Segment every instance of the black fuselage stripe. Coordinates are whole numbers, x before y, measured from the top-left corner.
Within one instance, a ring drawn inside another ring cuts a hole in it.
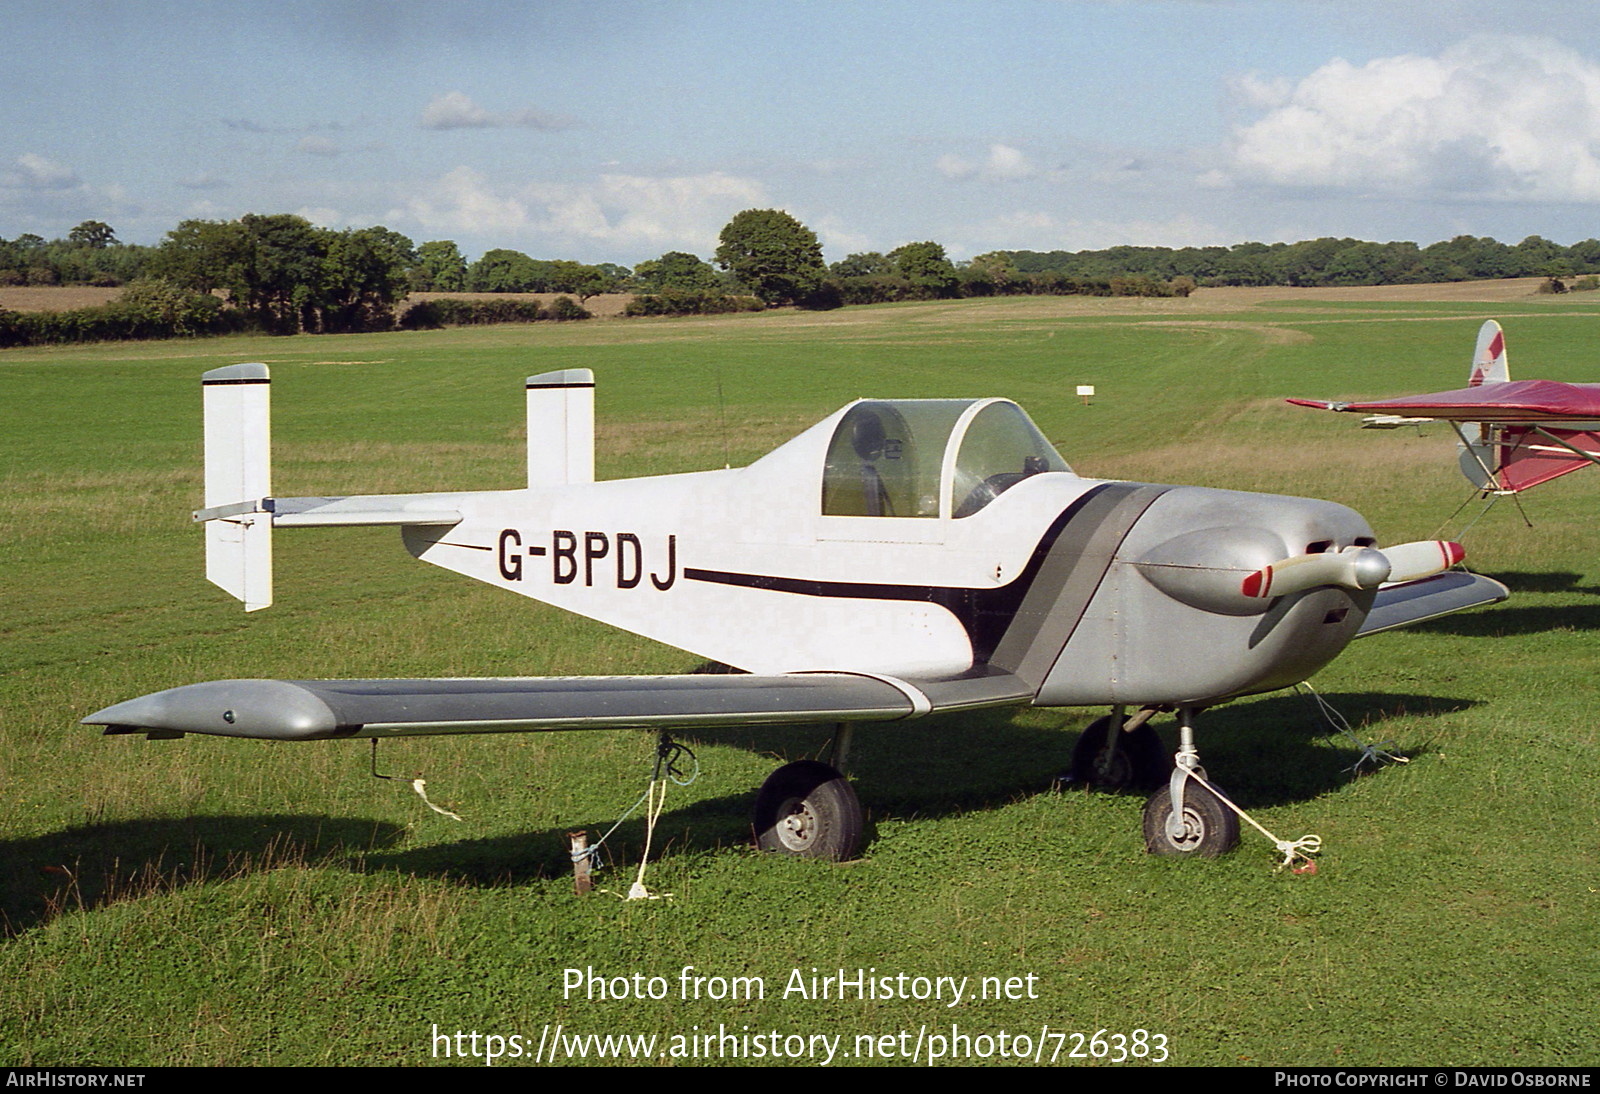
[[[963,626],[972,642],[975,662],[986,663],[1012,623],[1058,538],[1094,498],[1106,491],[1127,489],[1120,484],[1099,484],[1078,497],[1056,517],[1036,545],[1024,569],[1010,583],[994,588],[980,588],[881,583],[849,582],[741,573],[686,567],[683,572],[684,579],[808,596],[933,603],[950,611]]]

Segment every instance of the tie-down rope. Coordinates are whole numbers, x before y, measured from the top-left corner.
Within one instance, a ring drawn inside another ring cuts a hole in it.
[[[655,827],[664,809],[668,781],[684,787],[690,785],[699,777],[698,759],[689,748],[673,740],[663,731],[658,741],[652,774],[644,793],[628,808],[597,842],[572,856],[574,863],[594,856],[617,829],[642,804],[646,805],[645,816],[646,824],[645,843],[635,880],[625,896],[606,889],[598,890],[630,900],[670,898],[673,894],[653,894],[643,884]],[[684,755],[693,763],[692,769],[686,774],[677,764]]]
[[[1180,766],[1176,770],[1181,771],[1204,787],[1219,801],[1248,823],[1273,843],[1285,859],[1275,868],[1279,871],[1294,864],[1297,858],[1304,860],[1304,864],[1295,868],[1295,873],[1316,873],[1316,862],[1309,856],[1320,851],[1322,844],[1321,835],[1309,834],[1293,841],[1280,839],[1256,821],[1215,786],[1194,770]]]

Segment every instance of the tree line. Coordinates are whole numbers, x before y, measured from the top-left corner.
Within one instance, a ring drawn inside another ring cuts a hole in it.
[[[1105,277],[1134,274],[1166,279],[1189,277],[1201,286],[1344,286],[1449,282],[1531,276],[1564,279],[1600,273],[1600,240],[1587,239],[1566,248],[1535,234],[1512,246],[1488,237],[1461,235],[1422,248],[1411,242],[1376,243],[1347,238],[1322,238],[1290,244],[1241,243],[1230,247],[1171,248],[1121,246],[1096,251],[1002,252],[1020,272],[1055,271],[1078,277]]]
[[[248,215],[232,221],[185,220],[154,247],[122,245],[110,227],[98,221],[81,224],[64,240],[46,243],[35,236],[0,242],[0,285],[83,284],[126,287],[109,305],[56,312],[0,312],[0,345],[149,338],[250,330],[278,334],[355,332],[484,322],[588,319],[581,304],[564,297],[547,306],[520,300],[511,308],[457,301],[425,302],[400,310],[408,295],[467,269],[453,241],[416,244],[403,235],[381,226],[339,231],[317,227],[298,215]],[[545,282],[585,298],[610,286],[603,272],[571,262],[554,262],[539,271]],[[498,257],[493,251],[477,265],[492,270]]]
[[[580,303],[599,293],[632,292],[627,315],[710,313],[788,305],[816,308],[910,300],[1020,294],[1185,295],[1199,286],[1267,285],[1308,286],[1396,284],[1539,276],[1558,290],[1574,277],[1590,288],[1600,270],[1600,240],[1590,239],[1565,247],[1534,235],[1515,245],[1466,234],[1430,245],[1328,238],[1292,243],[1177,248],[1124,246],[1084,251],[997,250],[956,263],[936,241],[911,242],[887,252],[854,253],[829,266],[815,233],[785,211],[743,210],[724,227],[712,260],[677,250],[629,267],[533,257],[510,249],[493,249],[469,264],[453,240],[414,242],[389,228],[323,229],[298,216],[250,214],[233,221],[184,220],[156,246],[123,245],[104,221],[85,221],[54,242],[29,234],[0,242],[0,286],[72,284],[127,286],[122,296],[104,308],[21,316],[0,310],[0,344],[257,330],[275,333],[330,333],[467,323],[588,317]],[[505,307],[437,300],[400,310],[408,295],[416,293],[560,293],[574,297],[547,309],[528,301]]]

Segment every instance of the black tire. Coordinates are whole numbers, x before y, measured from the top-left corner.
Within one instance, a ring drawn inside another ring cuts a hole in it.
[[[1217,857],[1230,851],[1238,844],[1240,832],[1238,816],[1207,789],[1191,779],[1183,789],[1184,836],[1174,841],[1165,828],[1172,809],[1170,785],[1164,786],[1149,798],[1143,813],[1143,832],[1147,851],[1152,854],[1178,856]]]
[[[758,794],[753,818],[759,848],[795,856],[843,861],[854,857],[861,843],[864,827],[864,814],[851,784],[837,771],[825,763],[807,760],[784,765],[767,778]]]
[[[1170,763],[1158,734],[1148,723],[1131,732],[1117,732],[1116,748],[1108,756],[1105,752],[1107,735],[1113,732],[1114,717],[1108,715],[1095,720],[1082,732],[1074,749],[1070,774],[1071,781],[1077,784],[1114,791],[1155,786],[1170,770]]]

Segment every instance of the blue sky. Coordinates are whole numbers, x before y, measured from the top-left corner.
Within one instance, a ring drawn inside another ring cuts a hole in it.
[[[1428,243],[1466,232],[1514,242],[1534,233],[1565,243],[1600,235],[1600,24],[1587,4],[1535,5],[1484,0],[1298,2],[1284,0],[1015,0],[1011,2],[439,2],[0,0],[9,49],[0,108],[0,237],[61,236],[85,218],[109,222],[124,242],[154,243],[181,220],[293,211],[330,228],[384,224],[417,240],[455,239],[469,258],[498,246],[552,258],[631,265],[674,249],[710,256],[720,227],[741,208],[783,207],[818,232],[829,259],[931,238],[960,259],[992,249],[1090,249],[1125,243],[1183,246],[1338,236]]]

